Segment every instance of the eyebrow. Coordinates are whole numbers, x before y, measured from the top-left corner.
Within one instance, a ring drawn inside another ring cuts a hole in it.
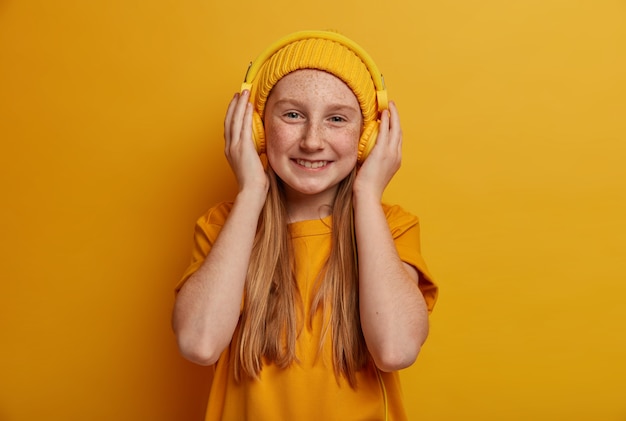
[[[351,105],[339,103],[330,104],[328,108],[334,111],[339,111],[348,110],[356,112],[360,114],[362,113],[359,107],[355,107]],[[275,106],[288,106],[303,107],[304,103],[296,99],[288,98],[280,99],[275,102]]]
[[[276,107],[277,106],[279,105],[282,106],[288,105],[301,106],[302,104],[302,102],[294,99],[280,99],[275,102]]]

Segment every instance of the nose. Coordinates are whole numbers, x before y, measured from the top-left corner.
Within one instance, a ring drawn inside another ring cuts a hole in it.
[[[311,121],[304,127],[300,144],[302,149],[310,152],[319,150],[323,148],[325,143],[324,138],[324,130],[322,124]]]

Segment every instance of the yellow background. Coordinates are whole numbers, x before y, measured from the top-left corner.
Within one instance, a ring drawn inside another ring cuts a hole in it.
[[[227,102],[243,78],[248,61],[279,36],[298,29],[336,29],[362,43],[382,69],[390,94],[399,104],[405,136],[404,165],[385,194],[388,201],[400,203],[421,217],[424,254],[441,287],[440,301],[432,317],[432,333],[416,365],[402,373],[411,420],[626,420],[626,249],[626,3],[622,0],[330,1],[290,2],[210,1],[34,1],[0,0],[0,192],[0,247],[2,282],[0,313],[0,420],[200,420],[205,407],[208,371],[179,358],[169,324],[174,285],[188,262],[194,220],[212,203],[232,197],[236,186],[222,153],[222,121]]]

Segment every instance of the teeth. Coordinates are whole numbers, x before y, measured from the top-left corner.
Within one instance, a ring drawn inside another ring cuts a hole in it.
[[[300,159],[298,159],[297,162],[298,164],[307,168],[315,169],[323,167],[327,165],[327,161],[315,161],[313,162]]]

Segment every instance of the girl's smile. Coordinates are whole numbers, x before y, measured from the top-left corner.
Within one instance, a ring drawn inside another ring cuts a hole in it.
[[[315,162],[308,161],[301,159],[297,159],[296,161],[298,165],[304,166],[304,167],[312,169],[316,169],[324,167],[328,164],[328,161],[313,161]]]

